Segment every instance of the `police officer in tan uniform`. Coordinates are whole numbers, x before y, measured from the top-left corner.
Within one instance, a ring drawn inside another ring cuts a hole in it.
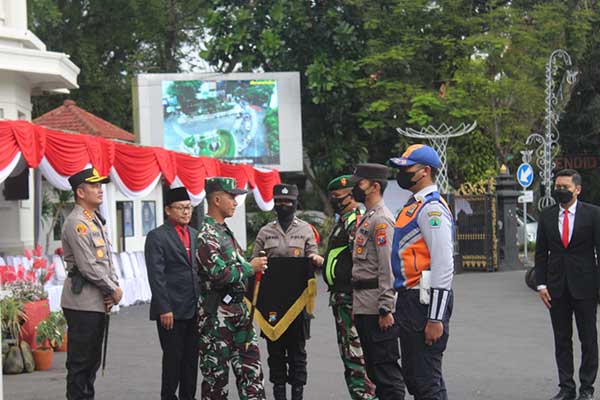
[[[359,164],[351,178],[356,183],[352,192],[355,200],[364,204],[366,208],[365,214],[357,226],[352,258],[353,262],[352,276],[354,320],[363,350],[368,378],[376,385],[375,393],[379,400],[403,400],[405,395],[405,387],[399,363],[398,327],[395,323],[393,313],[395,309],[395,291],[393,287],[393,275],[391,267],[391,246],[394,230],[394,220],[390,211],[384,206],[383,193],[387,185],[388,167],[378,164]]]
[[[110,259],[110,246],[103,217],[96,211],[103,200],[102,183],[109,183],[109,177],[100,176],[96,168],[89,168],[68,178],[74,192],[75,204],[74,208],[65,221],[62,233],[62,243],[68,276],[65,281],[62,293],[61,304],[67,321],[69,342],[66,365],[67,371],[67,400],[93,399],[95,395],[94,386],[95,377],[101,361],[101,350],[105,325],[105,316],[112,306],[119,303],[123,295]]]
[[[322,266],[323,258],[317,254],[318,249],[314,233],[310,224],[294,216],[298,201],[298,189],[295,185],[279,184],[274,187],[274,200],[277,219],[261,228],[255,241],[252,258],[259,256],[259,251],[265,251],[268,257],[309,257],[315,266]],[[307,357],[305,349],[305,342],[308,337],[308,322],[310,317],[305,311],[299,315],[282,336],[276,341],[272,341],[267,338],[268,360],[270,375],[270,380],[274,385],[273,391],[275,400],[286,400],[286,382],[292,384],[292,400],[303,400],[303,388],[307,380]]]

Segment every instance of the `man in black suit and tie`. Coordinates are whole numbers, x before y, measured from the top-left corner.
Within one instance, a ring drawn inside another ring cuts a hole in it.
[[[581,191],[581,177],[575,170],[567,169],[557,173],[554,188],[554,196],[558,204],[542,210],[538,224],[535,258],[535,272],[539,296],[545,305],[549,308],[555,340],[555,353],[559,376],[560,392],[551,400],[574,400],[576,396],[576,386],[573,377],[574,371],[572,333],[572,320],[574,314],[582,350],[582,359],[579,374],[581,385],[578,400],[593,400],[594,384],[598,368],[598,353],[596,319],[596,311],[598,299],[598,266],[595,253],[600,252],[600,212],[598,207],[576,200]]]
[[[188,226],[192,213],[191,201],[185,188],[181,187],[169,191],[166,195],[165,209],[168,219],[164,224],[148,233],[145,244],[145,256],[152,296],[150,310],[150,319],[157,321],[158,335],[163,353],[162,368],[161,400],[177,400],[176,392],[179,385],[179,400],[194,400],[197,384],[198,360],[197,303],[200,294],[197,260],[195,256],[197,231]]]

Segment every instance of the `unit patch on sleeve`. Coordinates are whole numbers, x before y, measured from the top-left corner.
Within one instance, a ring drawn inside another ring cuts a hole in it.
[[[429,219],[429,224],[431,228],[440,228],[441,224],[441,220],[439,217],[435,216],[434,216]]]
[[[387,241],[387,233],[385,229],[380,229],[382,230],[378,230],[376,234],[376,240],[377,246],[381,246],[379,247],[386,245]]]
[[[76,225],[76,230],[79,236],[85,236],[87,233],[88,232],[87,227],[85,224],[81,223]]]
[[[433,217],[437,216],[438,217],[442,216],[442,212],[438,211],[430,211],[432,212],[428,212],[427,214],[429,217]]]

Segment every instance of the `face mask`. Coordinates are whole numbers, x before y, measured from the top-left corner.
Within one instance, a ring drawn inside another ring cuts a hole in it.
[[[357,184],[353,187],[352,191],[352,195],[356,201],[360,203],[364,203],[366,200],[366,195],[365,190],[361,189]]]
[[[403,170],[399,170],[396,175],[396,180],[399,186],[404,189],[409,190],[411,188],[423,178],[423,177],[419,178],[417,181],[412,181],[415,175],[421,169],[412,172],[408,172]]]
[[[566,189],[555,189],[552,194],[553,198],[561,204],[566,204],[570,202],[572,200],[573,196],[573,192],[570,191]]]
[[[288,219],[293,216],[295,210],[295,206],[281,205],[274,205],[276,206],[274,208],[279,220],[284,220]]]
[[[337,198],[335,197],[330,197],[329,200],[330,204],[336,213],[340,214],[341,211],[346,208],[347,204],[342,204],[344,200],[350,196],[350,193],[345,196]]]

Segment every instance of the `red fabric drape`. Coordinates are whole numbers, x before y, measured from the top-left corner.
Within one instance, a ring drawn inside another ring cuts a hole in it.
[[[44,155],[48,161],[57,172],[64,176],[70,176],[80,171],[85,168],[86,164],[91,163],[86,142],[82,137],[85,135],[77,135],[48,130],[46,151]]]
[[[0,170],[5,169],[9,165],[20,150],[19,146],[14,135],[14,133],[11,126],[4,124],[0,124]]]
[[[150,147],[142,147],[116,143],[115,146],[115,156],[114,167],[122,181],[131,191],[141,191],[151,184],[161,172],[161,170],[156,158],[154,149]]]
[[[245,164],[231,164],[207,157],[196,157],[155,147],[145,147],[120,143],[100,137],[78,134],[71,134],[52,130],[24,121],[0,121],[0,170],[6,168],[20,150],[29,167],[36,168],[44,156],[52,166],[60,175],[69,176],[81,170],[90,162],[103,175],[108,175],[113,166],[128,190],[136,192],[145,190],[161,173],[169,185],[178,177],[185,187],[194,195],[203,192],[205,177],[224,176],[236,178],[239,187],[249,186],[257,189],[265,203],[271,202],[273,186],[281,181],[277,170],[262,171]]]

